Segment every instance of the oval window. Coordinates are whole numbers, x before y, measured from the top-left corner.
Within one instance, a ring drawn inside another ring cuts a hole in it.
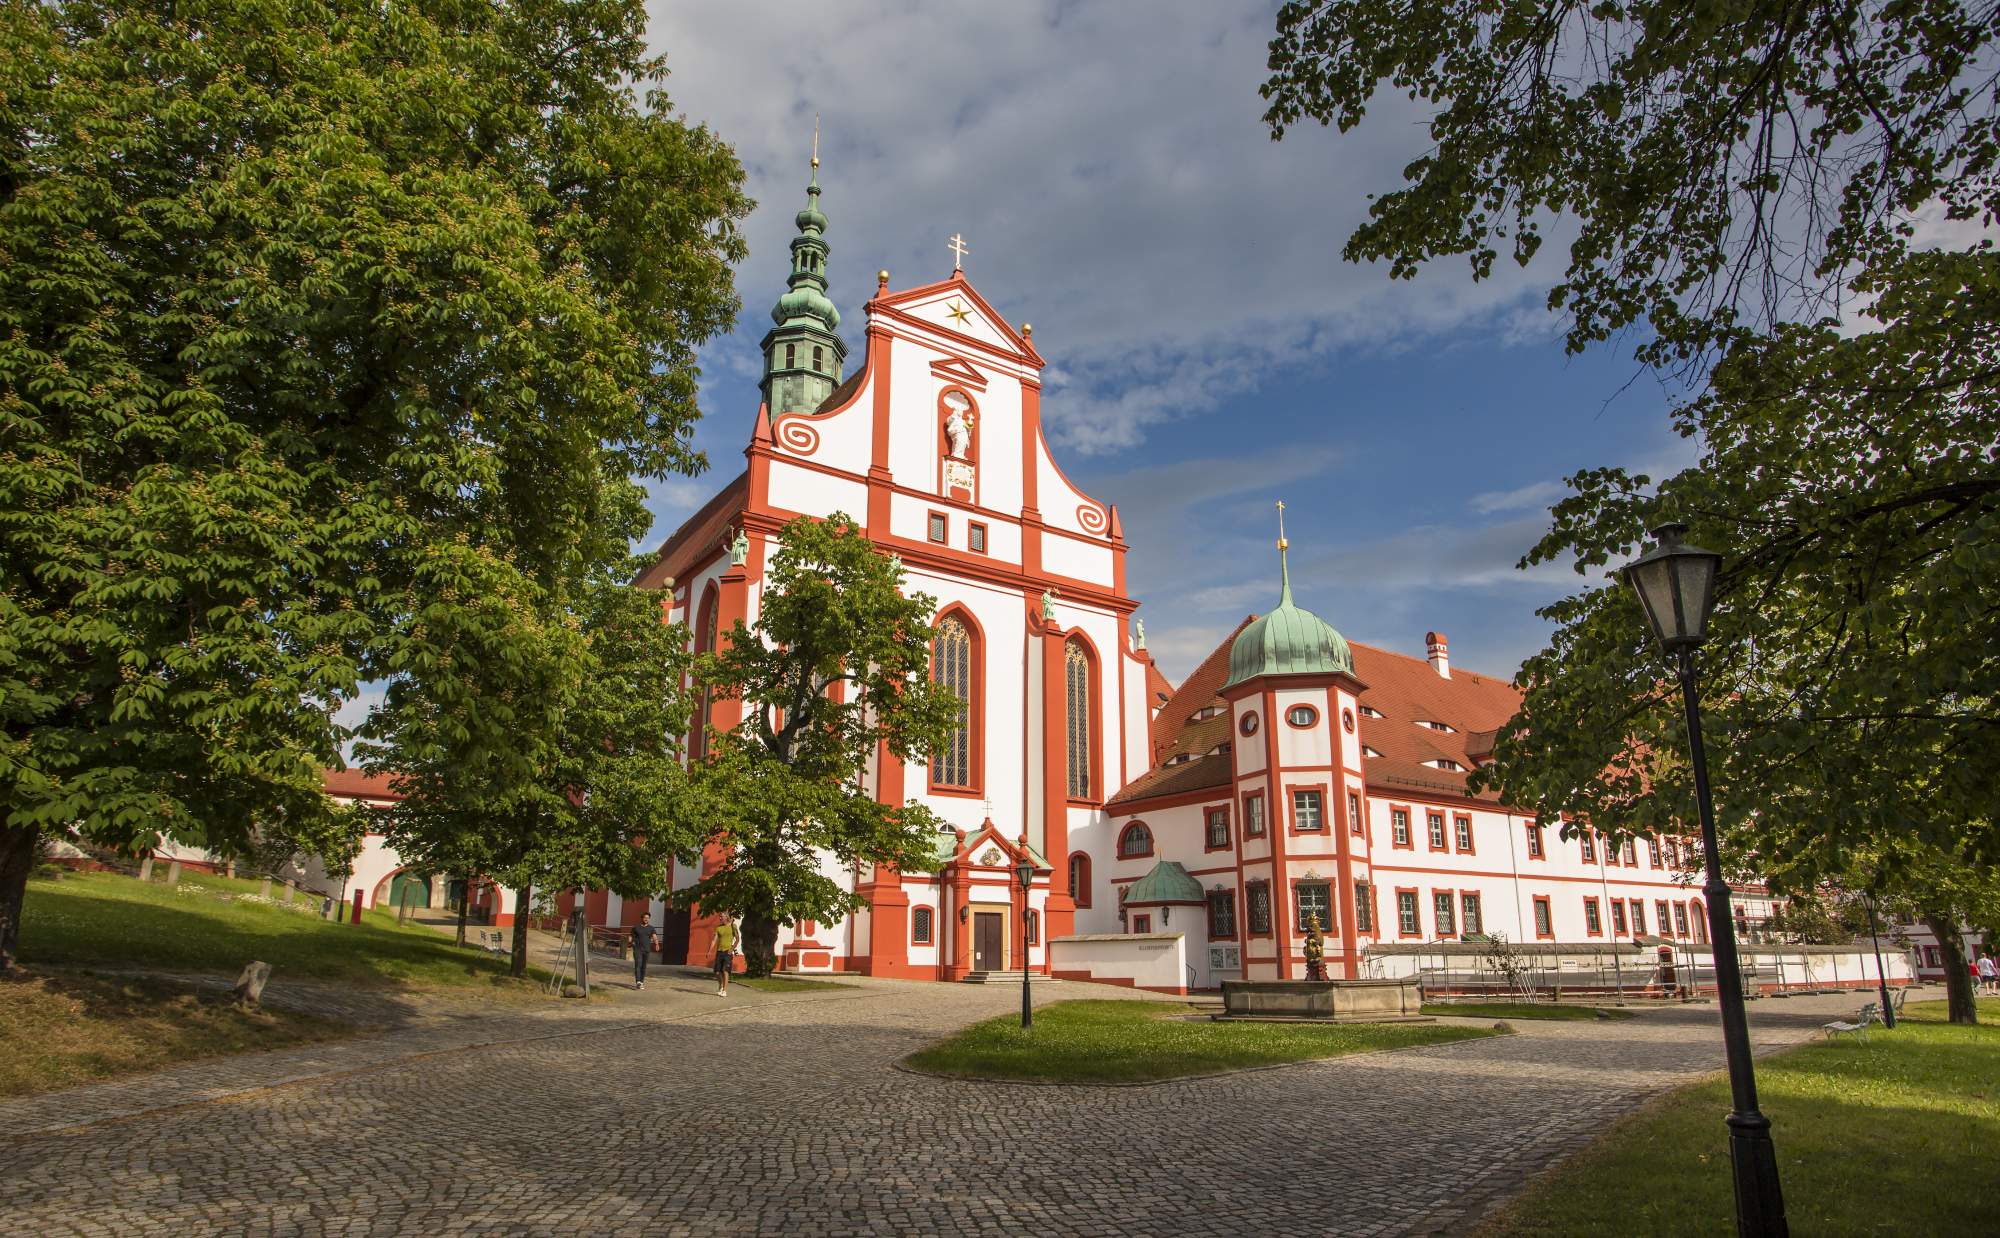
[[[1255,735],[1259,726],[1259,718],[1255,712],[1246,712],[1239,721],[1239,732],[1246,737]]]
[[[1287,711],[1286,720],[1295,727],[1306,728],[1316,724],[1318,717],[1317,711],[1311,705],[1295,705]]]
[[[1348,709],[1343,709],[1342,714],[1342,720],[1345,731],[1351,734],[1355,729],[1355,719],[1353,711]]]

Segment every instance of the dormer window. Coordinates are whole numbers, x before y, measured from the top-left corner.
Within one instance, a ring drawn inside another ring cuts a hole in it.
[[[1378,751],[1367,745],[1363,745],[1362,752],[1364,757],[1373,758],[1379,758],[1383,755]]]
[[[1364,703],[1359,705],[1360,714],[1364,717],[1373,718],[1380,718],[1385,716],[1378,710],[1367,704]]]
[[[1441,770],[1456,772],[1463,772],[1465,768],[1461,764],[1448,758],[1439,758],[1425,763]]]
[[[1444,733],[1456,733],[1456,728],[1444,723],[1432,720],[1418,720],[1416,724],[1425,728]]]

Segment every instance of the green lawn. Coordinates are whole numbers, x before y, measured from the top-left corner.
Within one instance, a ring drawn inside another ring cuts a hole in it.
[[[739,985],[770,992],[790,992],[851,989],[857,986],[827,980],[807,979],[784,975],[773,975],[768,977],[757,978],[738,976],[732,978],[732,985]]]
[[[368,911],[360,925],[323,921],[316,915],[319,901],[302,894],[296,904],[283,906],[281,885],[267,904],[255,901],[259,883],[188,872],[176,887],[103,872],[30,880],[20,938],[23,962],[44,967],[93,967],[232,974],[253,958],[272,964],[274,979],[309,978],[377,988],[422,988],[475,985],[500,992],[537,990],[536,983],[506,977],[507,960],[456,946],[450,937],[414,922],[399,926],[392,910]]]
[[[1422,1024],[1345,1025],[1226,1022],[1188,1018],[1192,1008],[1179,1003],[1113,1000],[1074,1000],[1036,1009],[1033,1028],[1023,1031],[1015,1014],[978,1023],[906,1059],[909,1066],[929,1072],[974,1078],[1042,1080],[1068,1082],[1140,1082],[1247,1067],[1318,1059],[1371,1050],[1454,1041],[1494,1034],[1486,1029]]]
[[[0,980],[0,1097],[59,1089],[214,1055],[269,1049],[349,1035],[352,1027],[275,1008],[255,1012],[238,1008],[227,996],[199,995],[177,986],[135,979],[17,972]]]
[[[1950,1026],[1942,1002],[1912,1003],[1894,1032],[1873,1027],[1867,1045],[1851,1038],[1811,1043],[1757,1063],[1761,1107],[1771,1117],[1790,1228],[1799,1235],[1988,1234],[2000,1226],[2000,1209],[1991,1190],[1995,1149],[2000,1147],[2000,1026],[2000,998],[1980,1001],[1981,1026]],[[1723,1117],[1729,1106],[1727,1082],[1719,1078],[1675,1092],[1614,1125],[1596,1145],[1563,1165],[1479,1232],[1491,1235],[1602,1234],[1727,1234],[1732,1228],[1732,1191]]]
[[[1628,1019],[1632,1013],[1625,1009],[1544,1003],[1508,1002],[1448,1003],[1424,1003],[1421,1009],[1425,1015],[1477,1018],[1544,1020],[1595,1020],[1602,1015],[1611,1019]]]

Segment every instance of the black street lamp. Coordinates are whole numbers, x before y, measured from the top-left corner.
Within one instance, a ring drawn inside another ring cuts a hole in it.
[[[1029,904],[1030,888],[1037,866],[1024,854],[1014,870],[1023,894],[1022,934],[1023,938],[1023,949],[1021,954],[1022,988],[1021,1027],[1028,1030],[1032,1024],[1029,948],[1029,926],[1032,914]]]
[[[1721,873],[1700,721],[1694,651],[1705,640],[1721,555],[1684,544],[1685,525],[1670,522],[1653,531],[1657,546],[1623,569],[1623,575],[1636,591],[1662,648],[1676,657],[1689,735],[1690,758],[1706,858],[1706,904],[1733,1107],[1728,1119],[1739,1236],[1781,1238],[1788,1233],[1769,1120],[1759,1110],[1730,901],[1730,890]]]
[[[1879,933],[1875,904],[1871,894],[1864,892],[1863,896],[1869,915],[1871,940],[1878,973],[1878,992],[1884,1026],[1892,1030],[1896,1027],[1896,1015],[1891,1002],[1880,950]]]

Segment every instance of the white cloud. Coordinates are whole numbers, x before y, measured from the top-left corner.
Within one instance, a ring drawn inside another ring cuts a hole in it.
[[[1533,483],[1510,490],[1476,494],[1468,500],[1468,505],[1475,513],[1486,514],[1527,510],[1545,510],[1566,493],[1567,487],[1560,481],[1547,480]]]
[[[830,219],[832,290],[853,329],[879,266],[902,288],[949,274],[948,236],[962,231],[971,246],[967,274],[1006,315],[1035,322],[1037,345],[1052,362],[1044,417],[1054,440],[1075,453],[1128,450],[1161,423],[1200,414],[1259,384],[1266,373],[1355,345],[1404,346],[1464,328],[1524,339],[1539,310],[1535,283],[1512,267],[1479,284],[1450,262],[1409,282],[1341,261],[1339,249],[1366,211],[1368,194],[1400,183],[1400,170],[1425,144],[1419,105],[1384,97],[1370,122],[1344,136],[1306,125],[1271,143],[1259,116],[1272,13],[1266,8],[1165,0],[1144,8],[1042,4],[925,5],[879,0],[844,5],[795,39],[796,9],[773,3],[653,4],[651,39],[668,56],[674,105],[736,146],[761,207],[745,227],[753,255],[737,277],[746,304],[738,338],[712,365],[740,393],[768,307],[782,289],[792,214],[802,202],[813,113],[823,114],[823,206]]]

